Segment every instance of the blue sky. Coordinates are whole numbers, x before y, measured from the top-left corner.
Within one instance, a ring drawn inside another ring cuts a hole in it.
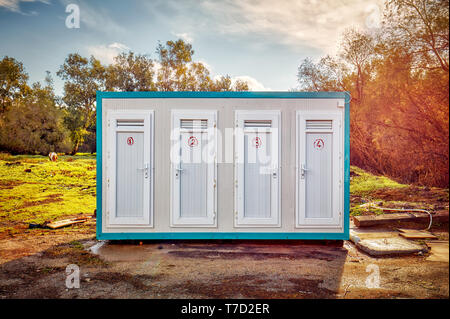
[[[75,51],[85,56],[93,54],[107,65],[117,53],[130,50],[155,57],[156,43],[183,38],[192,44],[195,52],[193,60],[205,62],[213,76],[228,74],[234,79],[239,78],[247,80],[252,90],[287,90],[297,87],[296,76],[298,64],[306,57],[318,58],[326,54],[336,54],[341,33],[347,28],[372,29],[377,27],[383,5],[383,0],[227,0],[146,0],[117,1],[33,0],[0,0],[0,28],[2,35],[0,50],[0,58],[7,54],[23,62],[31,82],[40,81],[44,78],[46,69],[53,74],[57,93],[62,95],[62,83],[55,74],[67,55]],[[70,29],[65,26],[65,20],[69,13],[65,12],[66,6],[72,3],[78,5],[80,10],[80,29]]]

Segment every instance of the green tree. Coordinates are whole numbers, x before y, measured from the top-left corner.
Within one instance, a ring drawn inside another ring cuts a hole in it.
[[[63,101],[67,106],[67,116],[65,120],[66,124],[71,132],[71,137],[73,144],[72,154],[76,153],[89,133],[88,128],[94,124],[95,118],[96,91],[105,89],[106,68],[95,57],[85,58],[77,54],[70,54],[56,74],[65,80]]]
[[[54,93],[51,78],[47,75],[45,87],[38,83],[33,84],[25,97],[17,98],[13,100],[10,107],[4,114],[4,120],[0,128],[0,147],[3,149],[13,153],[23,153],[47,155],[50,151],[63,152],[68,152],[71,148],[71,142],[68,137],[69,133],[64,125],[63,118],[63,110],[56,105],[57,98]]]
[[[0,114],[8,110],[14,100],[22,97],[29,92],[29,88],[27,84],[28,76],[24,69],[23,64],[11,57],[5,56],[0,62]]]
[[[215,80],[211,79],[210,71],[202,62],[194,62],[192,57],[194,53],[192,45],[180,39],[176,41],[167,41],[165,45],[159,43],[156,50],[158,58],[156,62],[159,67],[157,74],[157,79],[156,86],[159,91],[247,91],[249,88],[246,82],[238,80],[233,84],[229,75],[222,76]]]
[[[105,86],[107,91],[156,91],[156,86],[153,80],[155,74],[153,61],[148,56],[136,54],[132,52],[122,53],[114,58],[114,63],[108,66],[106,70],[106,77]]]

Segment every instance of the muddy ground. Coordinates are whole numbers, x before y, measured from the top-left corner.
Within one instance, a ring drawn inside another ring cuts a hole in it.
[[[343,246],[328,244],[295,243],[261,243],[248,241],[238,242],[229,241],[215,242],[146,242],[106,243],[100,248],[93,235],[93,223],[89,226],[72,226],[71,230],[35,230],[38,236],[32,236],[31,229],[27,236],[18,235],[11,238],[0,239],[0,298],[449,298],[449,273],[448,262],[426,261],[426,255],[403,257],[373,258],[360,251],[349,242],[344,242]],[[66,289],[66,271],[67,264],[78,264],[81,274],[80,288]],[[380,288],[367,288],[366,281],[371,272],[366,271],[377,265],[380,275]]]

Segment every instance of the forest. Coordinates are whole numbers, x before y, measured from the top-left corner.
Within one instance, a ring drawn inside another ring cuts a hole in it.
[[[351,97],[351,164],[376,174],[389,176],[400,182],[429,186],[449,187],[449,0],[388,0],[385,5],[380,27],[365,30],[349,29],[343,33],[335,55],[327,55],[317,60],[307,58],[301,62],[297,71],[299,91],[348,91]],[[47,154],[53,151],[70,154],[81,152],[95,152],[95,107],[96,91],[249,91],[248,83],[232,80],[230,76],[212,77],[206,65],[193,59],[194,51],[191,44],[180,39],[157,44],[155,58],[130,51],[117,55],[111,65],[104,65],[94,56],[84,57],[77,53],[68,54],[55,75],[64,81],[64,91],[62,97],[55,94],[52,74],[48,71],[44,83],[30,83],[24,64],[12,57],[6,56],[0,60],[0,151],[16,154]]]

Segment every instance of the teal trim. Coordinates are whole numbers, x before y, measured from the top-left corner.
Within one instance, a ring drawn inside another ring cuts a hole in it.
[[[350,104],[351,98],[350,93],[346,92],[345,101],[345,120],[344,135],[345,133],[344,142],[344,227],[345,239],[347,240],[349,239],[350,205]]]
[[[315,98],[337,98],[346,99],[346,92],[275,92],[271,91],[265,92],[171,92],[149,91],[143,92],[97,92],[97,99],[102,98],[275,98],[279,99],[284,98],[288,99]]]
[[[97,206],[96,211],[96,227],[97,239],[101,239],[100,238],[102,231],[102,99],[99,95],[100,92],[97,92],[96,115],[96,173],[96,189],[97,193],[96,202]]]
[[[349,218],[350,214],[349,210],[350,198],[350,102],[351,98],[349,92],[228,92],[103,92],[97,91],[97,119],[96,123],[97,169],[97,174],[96,178],[97,186],[97,223],[96,227],[98,240],[133,240],[190,239],[249,239],[272,240],[283,239],[306,240],[349,240]],[[148,233],[102,233],[102,99],[104,98],[265,98],[288,99],[321,99],[325,98],[340,99],[345,99],[345,134],[344,149],[345,153],[344,164],[344,233],[265,233],[235,232],[231,233],[219,232],[196,232]]]
[[[164,233],[103,233],[97,236],[97,239],[102,240],[159,240],[168,239],[185,240],[208,239],[236,239],[259,240],[284,240],[288,239],[303,240],[347,240],[348,236],[344,233],[265,233],[225,232],[166,232]]]

